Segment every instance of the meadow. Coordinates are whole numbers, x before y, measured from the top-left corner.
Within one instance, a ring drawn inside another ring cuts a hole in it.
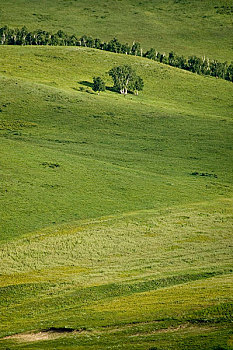
[[[38,47],[0,46],[0,214],[1,220],[0,251],[0,349],[71,349],[204,350],[233,350],[232,321],[232,133],[232,106],[233,84],[227,81],[198,75],[139,57],[129,56],[80,47]],[[0,7],[1,22],[14,26],[25,24],[30,28],[64,29],[71,32],[75,30],[108,39],[119,26],[119,11],[125,10],[125,17],[117,35],[123,41],[132,40],[137,30],[137,39],[150,47],[154,39],[166,49],[172,42],[177,52],[200,54],[203,46],[215,58],[229,60],[231,49],[228,31],[230,1],[175,1],[139,2],[121,1],[104,3],[110,14],[98,25],[99,17],[104,5],[102,0],[97,3],[73,1],[48,1],[47,18],[41,2],[4,0]],[[129,64],[144,78],[145,88],[137,97],[130,93],[125,97],[111,90],[112,82],[107,73],[114,65]],[[151,27],[144,17],[140,17],[146,30],[140,33],[139,27],[129,32],[131,12],[142,8],[154,21]],[[198,40],[201,30],[193,27],[193,42],[188,37],[190,27],[189,11],[195,23],[207,23],[201,28],[209,34],[202,41]],[[105,81],[108,89],[99,95],[92,91],[93,76],[100,75]],[[189,25],[184,40],[171,30],[172,20],[178,32],[185,27],[185,17]],[[207,6],[210,15],[205,18],[199,16]],[[152,37],[164,20],[164,30]],[[213,36],[221,43],[217,48],[213,42]],[[224,28],[215,36],[221,22]],[[93,9],[93,17],[84,7]],[[75,21],[77,13],[82,13],[79,21]],[[110,29],[106,36],[106,24]]]
[[[148,349],[154,347],[161,349],[192,349],[209,349],[216,345],[230,348],[230,315],[232,204],[232,184],[231,171],[232,131],[231,106],[232,84],[225,81],[196,75],[140,58],[82,48],[40,47],[8,47],[0,47],[1,67],[1,157],[2,173],[1,200],[2,204],[1,265],[1,347],[13,349],[68,349],[97,348]],[[129,95],[124,97],[111,90],[111,81],[106,72],[114,65],[128,62],[145,78],[145,89],[139,96]],[[93,75],[103,75],[109,89],[99,96],[91,91]],[[16,333],[23,334],[21,338],[3,338]]]
[[[53,31],[62,30],[70,34],[83,35],[90,35],[106,41],[116,37],[123,43],[127,42],[131,45],[133,41],[139,41],[145,51],[152,47],[163,53],[168,53],[173,50],[178,54],[188,57],[190,55],[204,56],[221,61],[232,61],[232,24],[233,0],[158,0],[154,1],[146,0],[100,0],[96,1],[86,0],[41,0],[36,2],[28,0],[2,0],[0,6],[0,25],[7,25],[13,28],[26,25],[29,30],[38,29]]]
[[[8,239],[40,228],[49,224],[54,225],[70,221],[157,207],[161,208],[173,205],[180,205],[187,202],[211,199],[231,192],[231,164],[230,160],[232,135],[231,124],[231,104],[232,84],[208,77],[202,77],[143,59],[97,51],[93,49],[59,48],[1,47],[2,96],[1,119],[2,153],[2,166],[5,170],[3,174],[2,198],[7,205],[8,211],[3,210],[3,227],[5,234],[0,238]],[[130,62],[140,74],[145,77],[145,91],[139,96],[130,95],[125,98],[110,90],[99,96],[93,93],[90,87],[93,75],[103,75],[110,88],[112,84],[106,73],[116,62],[123,63]],[[210,174],[205,177],[191,175],[194,171]],[[14,220],[10,220],[12,211],[16,215]],[[58,164],[54,168],[50,164]]]

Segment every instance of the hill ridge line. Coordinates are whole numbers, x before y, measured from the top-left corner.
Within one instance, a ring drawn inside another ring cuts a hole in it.
[[[219,62],[215,59],[210,61],[205,55],[200,58],[194,55],[189,56],[188,60],[183,56],[176,55],[173,51],[169,52],[169,55],[159,53],[158,51],[152,48],[144,53],[140,43],[133,41],[132,47],[127,44],[121,44],[116,37],[108,42],[102,41],[98,38],[93,39],[91,36],[83,35],[78,39],[74,34],[70,35],[59,29],[57,33],[53,33],[39,29],[29,32],[25,25],[20,29],[17,28],[11,29],[5,26],[0,29],[1,40],[0,45],[47,46],[69,46],[74,47],[78,46],[89,47],[98,50],[109,51],[113,53],[118,53],[146,58],[152,60],[184,70],[201,75],[205,75],[223,79],[228,81],[233,82],[233,62],[228,66],[227,62]]]

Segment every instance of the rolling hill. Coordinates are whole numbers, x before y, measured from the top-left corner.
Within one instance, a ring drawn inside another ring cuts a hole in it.
[[[37,2],[28,0],[2,0],[0,7],[0,24],[15,27],[21,27],[25,25],[31,30],[40,28],[44,30],[57,31],[61,29],[71,34],[84,35],[90,35],[94,37],[98,37],[102,40],[108,40],[116,37],[122,42],[140,41],[144,50],[154,46],[158,51],[167,53],[173,50],[179,54],[187,56],[191,55],[204,56],[222,61],[232,61],[232,24],[233,0],[158,0],[154,1],[144,0],[101,0],[94,2],[90,0],[42,0]]]
[[[1,159],[0,215],[1,219],[0,270],[0,349],[174,349],[232,349],[232,208],[232,82],[198,75],[139,57],[129,56],[81,47],[40,47],[0,46],[0,139]],[[15,26],[27,25],[31,28],[63,29],[71,32],[78,31],[109,39],[115,32],[122,41],[133,40],[134,36],[148,47],[156,42],[165,48],[171,48],[168,38],[170,33],[176,52],[201,54],[202,48],[214,58],[229,59],[231,48],[228,30],[231,3],[226,1],[183,1],[131,2],[125,0],[105,3],[108,15],[100,21],[99,17],[105,5],[101,2],[49,1],[46,10],[42,2],[5,0],[0,7],[1,23]],[[145,88],[137,97],[130,93],[125,97],[113,91],[111,80],[107,72],[115,65],[130,64],[144,78]],[[132,30],[132,12],[140,10],[137,20],[142,12],[152,18],[153,26],[142,16],[144,31],[140,33],[139,26]],[[98,96],[92,90],[92,77],[100,75],[106,82],[107,90]],[[195,23],[206,23],[202,30],[209,34],[200,42],[201,29],[193,29],[193,42],[188,35],[191,29],[190,12]],[[120,32],[115,31],[120,22],[128,24]],[[186,25],[187,36],[181,39],[177,31],[183,32]],[[221,21],[224,28],[216,38]],[[222,43],[217,48],[214,42],[214,37]],[[125,17],[120,19],[119,12],[124,9]],[[164,20],[164,31],[158,30]],[[111,24],[106,35],[107,20]],[[176,32],[172,32],[171,25],[176,26]]]

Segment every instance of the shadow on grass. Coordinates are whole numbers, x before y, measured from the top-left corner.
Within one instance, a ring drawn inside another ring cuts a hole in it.
[[[93,86],[94,84],[90,82],[86,81],[79,81],[78,83],[85,86],[92,88],[93,88]]]
[[[44,331],[42,332],[50,332],[61,333],[65,333],[74,332],[75,330],[74,328],[62,327],[51,327],[47,329],[42,330]]]
[[[93,89],[93,85],[95,85],[91,82],[87,81],[79,81],[78,83],[82,85],[90,88]],[[109,91],[117,93],[118,93],[120,92],[116,91],[117,90],[113,87],[106,86],[106,90]]]

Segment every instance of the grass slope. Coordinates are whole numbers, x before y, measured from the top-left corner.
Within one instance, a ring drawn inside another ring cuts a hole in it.
[[[5,212],[3,204],[3,220],[5,239],[52,224],[136,210],[157,208],[225,196],[232,191],[231,183],[230,162],[232,128],[231,107],[232,83],[198,76],[139,58],[120,56],[91,50],[67,48],[38,48],[2,47],[1,51],[2,91],[1,121],[3,181],[1,197],[9,209]],[[128,62],[134,65],[138,72],[145,77],[145,92],[138,97],[130,95],[124,99],[119,94],[109,91],[100,96],[91,93],[90,84],[93,76],[109,70],[112,65]],[[204,177],[190,175],[196,171],[210,174]],[[78,86],[84,87],[84,92],[77,92]],[[50,163],[60,166],[51,169]],[[11,217],[12,212],[16,215],[13,221]]]
[[[162,349],[210,349],[218,345],[228,349],[232,348],[231,327],[231,307],[232,187],[231,169],[232,165],[232,84],[226,81],[196,75],[143,59],[81,48],[41,47],[0,47],[0,67],[1,101],[0,110],[1,162],[1,264],[0,288],[1,296],[1,337],[17,333],[36,332],[53,327],[69,327],[79,331],[67,333],[48,332],[43,342],[39,337],[18,339],[13,338],[1,339],[0,349],[148,349],[153,346]],[[125,98],[111,91],[107,72],[114,64],[131,63],[145,79],[145,91],[138,96],[129,95]],[[100,74],[105,77],[109,89],[99,96],[91,92],[92,76]]]
[[[63,349],[92,349],[106,348],[117,349],[148,349],[154,345],[161,349],[191,349],[212,349],[216,345],[226,346],[230,341],[231,320],[232,316],[230,291],[232,283],[231,270],[231,239],[232,225],[228,224],[231,213],[231,202],[223,201],[189,206],[157,212],[153,211],[116,218],[107,218],[103,220],[88,222],[53,232],[46,231],[2,246],[1,311],[1,335],[48,329],[52,327],[67,327],[83,331],[74,333],[50,335],[47,340],[38,341],[36,336],[33,342],[23,338],[23,342],[13,338],[1,340],[0,346],[12,349]],[[221,213],[215,209],[221,207]]]
[[[83,1],[79,0],[42,0],[37,2],[26,0],[2,0],[0,7],[0,24],[16,27],[27,25],[29,29],[46,29],[54,31],[61,29],[70,33],[76,33],[80,36],[84,34],[99,37],[103,40],[108,40],[115,36],[124,42],[140,41],[144,49],[154,47],[158,50],[167,53],[173,50],[180,54],[189,55],[193,54],[201,56],[206,55],[213,59],[228,60],[232,60],[232,24],[233,0],[158,0],[154,1],[142,0],[109,0],[111,1],[101,0],[95,2],[88,0]]]

